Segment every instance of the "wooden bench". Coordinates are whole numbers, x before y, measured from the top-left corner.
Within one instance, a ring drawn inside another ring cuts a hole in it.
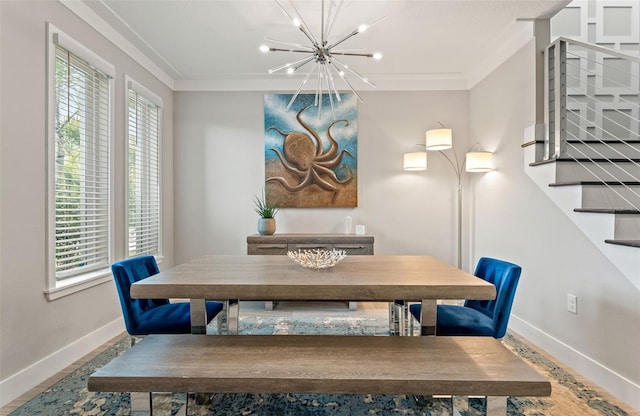
[[[499,396],[497,410],[488,410],[487,414],[506,414],[506,396],[550,396],[551,384],[532,368],[495,339],[487,337],[416,337],[287,335],[277,336],[150,335],[89,377],[88,386],[89,391],[132,392],[280,393],[371,394],[447,395],[464,396]]]

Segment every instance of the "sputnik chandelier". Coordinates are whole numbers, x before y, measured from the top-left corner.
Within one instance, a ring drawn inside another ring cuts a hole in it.
[[[335,84],[336,75],[344,81],[348,87],[357,97],[361,103],[362,99],[346,76],[347,72],[353,75],[370,86],[375,87],[373,83],[340,60],[336,56],[354,56],[370,58],[378,60],[382,58],[381,53],[359,53],[352,50],[335,48],[354,36],[367,30],[368,26],[364,24],[333,42],[329,42],[332,30],[344,1],[330,0],[328,9],[325,15],[325,1],[321,0],[320,34],[319,38],[313,35],[292,0],[288,0],[294,13],[289,13],[278,0],[274,0],[283,12],[304,35],[311,43],[310,47],[299,43],[283,41],[268,38],[264,39],[270,43],[287,46],[289,49],[273,47],[266,45],[259,46],[262,52],[288,52],[304,54],[303,58],[269,70],[270,74],[284,70],[289,74],[293,74],[309,63],[314,63],[288,104],[287,110],[313,75],[316,79],[314,106],[321,108],[323,91],[327,92],[332,110],[334,104],[333,99],[340,101],[340,95]]]

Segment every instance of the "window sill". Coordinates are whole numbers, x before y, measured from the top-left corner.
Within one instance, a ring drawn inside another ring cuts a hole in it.
[[[48,301],[52,301],[89,288],[112,281],[112,275],[110,269],[103,269],[94,272],[73,278],[66,279],[56,282],[55,287],[47,288],[44,293]]]

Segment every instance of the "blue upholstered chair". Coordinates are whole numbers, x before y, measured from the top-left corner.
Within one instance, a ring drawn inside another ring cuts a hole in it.
[[[495,338],[503,338],[506,332],[510,313],[522,267],[505,261],[484,257],[479,259],[474,275],[494,284],[496,288],[496,298],[492,300],[466,300],[463,306],[457,305],[437,305],[437,318],[436,335],[455,336],[491,336]],[[411,304],[410,312],[419,322],[421,311],[421,304]]]
[[[131,284],[159,273],[157,264],[153,256],[141,256],[124,260],[113,264],[112,270],[119,296],[127,332],[131,335],[166,334],[184,334],[191,333],[190,302],[182,302],[170,303],[169,299],[132,299],[130,295]],[[223,303],[207,300],[206,305],[207,316],[209,320],[218,315],[223,308]]]

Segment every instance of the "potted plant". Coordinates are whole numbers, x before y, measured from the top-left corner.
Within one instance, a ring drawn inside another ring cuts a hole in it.
[[[264,189],[260,197],[256,196],[254,197],[255,205],[255,211],[260,217],[258,223],[258,230],[259,234],[264,235],[270,235],[274,234],[276,229],[275,216],[279,210],[277,208],[267,202]]]

